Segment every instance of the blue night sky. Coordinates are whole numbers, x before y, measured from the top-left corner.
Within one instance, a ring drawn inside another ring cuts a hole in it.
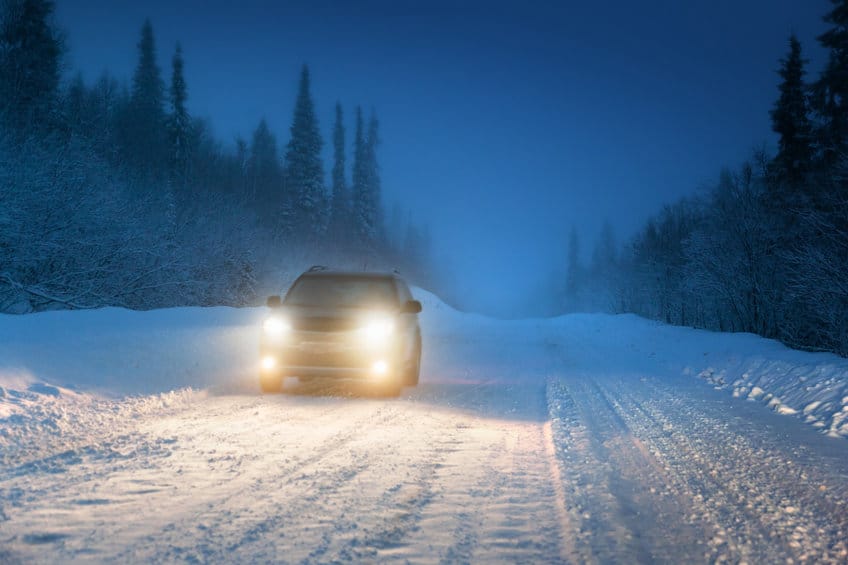
[[[814,77],[824,60],[815,38],[826,27],[820,18],[830,9],[828,0],[609,0],[605,2],[494,2],[149,0],[145,2],[102,0],[57,0],[57,23],[67,32],[68,71],[81,70],[90,83],[106,68],[120,79],[128,79],[136,62],[136,45],[144,17],[152,19],[162,71],[168,77],[175,42],[183,43],[191,112],[211,120],[218,138],[228,144],[238,135],[248,138],[262,116],[268,119],[281,147],[286,143],[300,65],[307,63],[312,71],[313,91],[325,140],[329,142],[335,101],[344,104],[350,140],[354,105],[377,109],[383,141],[379,154],[386,203],[400,201],[433,230],[434,250],[468,307],[507,313],[520,307],[564,264],[567,234],[574,225],[583,239],[585,260],[605,218],[613,223],[619,240],[630,236],[661,206],[714,180],[723,166],[737,166],[755,147],[774,147],[768,112],[777,96],[777,69],[792,31],[800,37]]]

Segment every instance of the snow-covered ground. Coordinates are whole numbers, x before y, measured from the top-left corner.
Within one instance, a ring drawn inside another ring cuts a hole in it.
[[[111,309],[0,317],[0,562],[324,561],[353,560],[480,562],[738,561],[769,562],[786,559],[843,562],[848,560],[848,361],[831,355],[798,352],[752,335],[720,334],[666,326],[632,316],[572,315],[550,320],[501,321],[457,312],[420,289],[425,348],[421,385],[392,400],[373,396],[365,385],[287,385],[290,395],[259,396],[255,380],[257,341],[263,309],[200,308],[139,312]]]

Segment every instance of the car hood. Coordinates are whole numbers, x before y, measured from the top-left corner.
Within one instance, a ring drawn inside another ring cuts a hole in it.
[[[339,331],[355,329],[360,327],[369,320],[379,317],[393,316],[398,312],[386,309],[381,310],[362,308],[337,308],[313,306],[298,306],[284,305],[280,310],[281,314],[287,318],[295,330],[322,331]]]

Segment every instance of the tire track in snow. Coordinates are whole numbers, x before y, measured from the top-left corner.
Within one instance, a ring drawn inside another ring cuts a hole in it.
[[[544,389],[482,382],[472,385],[447,383],[420,387],[407,398],[388,400],[318,396],[248,397],[210,397],[176,413],[132,420],[119,433],[126,457],[113,457],[106,463],[96,458],[64,467],[60,479],[39,472],[19,495],[27,499],[8,521],[12,542],[8,554],[16,559],[50,556],[50,560],[85,562],[175,562],[270,561],[299,562],[368,561],[556,561],[560,555],[560,532],[544,439]],[[142,448],[141,437],[162,445],[158,452]]]
[[[205,509],[184,512],[181,519],[166,526],[166,531],[174,531],[174,537],[155,535],[163,549],[151,555],[150,560],[154,562],[188,559],[199,556],[206,560],[227,560],[236,552],[250,546],[253,551],[251,559],[268,553],[275,560],[281,557],[275,550],[277,537],[274,532],[284,535],[288,516],[308,513],[310,507],[321,497],[331,497],[341,485],[351,480],[369,466],[370,462],[363,456],[356,456],[347,451],[331,465],[325,462],[346,448],[352,439],[382,422],[390,421],[397,413],[391,405],[382,405],[340,428],[336,422],[329,428],[335,430],[330,436],[320,438],[317,444],[309,444],[299,447],[296,451],[312,449],[308,456],[280,466],[269,464],[277,458],[266,450],[256,463],[261,468],[251,470],[248,478],[238,477],[236,486],[211,501],[201,504]],[[320,415],[322,421],[333,420],[343,408],[339,402],[332,409]],[[137,558],[138,546],[127,549],[127,554]],[[271,547],[261,548],[262,542],[269,542]],[[305,495],[299,496],[297,489],[304,489]],[[140,540],[143,548],[150,540]],[[314,426],[320,426],[320,421],[314,421]]]
[[[545,450],[548,461],[555,498],[555,505],[560,526],[561,546],[561,558],[563,562],[576,563],[581,559],[575,543],[577,536],[577,530],[567,511],[567,503],[565,490],[563,486],[563,478],[556,452],[556,445],[553,428],[553,422],[549,419],[543,426]]]
[[[548,384],[554,435],[564,483],[564,494],[569,521],[576,532],[575,549],[578,557],[569,560],[583,563],[606,562],[624,560],[636,562],[693,562],[703,560],[703,530],[679,520],[679,498],[666,491],[667,479],[617,410],[597,384],[579,379],[553,380]]]
[[[551,379],[548,384],[548,398],[567,511],[576,537],[577,562],[637,561],[642,562],[795,562],[848,563],[848,486],[845,481],[848,464],[835,454],[848,452],[840,441],[819,436],[797,424],[789,437],[776,432],[768,412],[743,412],[749,407],[724,398],[718,399],[687,386],[673,387],[658,379],[586,378]],[[812,443],[827,441],[835,456],[822,457],[822,447]],[[792,426],[792,422],[780,421],[779,425]]]
[[[694,406],[681,400],[666,386],[653,379],[642,379],[643,388],[638,391],[619,382],[620,398],[625,404],[621,413],[630,415],[634,426],[640,426],[653,444],[658,457],[677,470],[674,476],[687,479],[684,487],[699,504],[701,513],[717,528],[719,535],[711,541],[714,555],[761,561],[783,560],[788,556],[799,561],[844,562],[848,557],[846,502],[848,494],[844,481],[834,480],[834,475],[845,471],[845,466],[830,473],[823,472],[829,467],[826,461],[817,461],[810,453],[798,458],[776,435],[751,422],[734,419],[728,424],[728,414],[717,414],[715,405],[703,401]],[[834,443],[833,448],[842,448],[842,443]]]

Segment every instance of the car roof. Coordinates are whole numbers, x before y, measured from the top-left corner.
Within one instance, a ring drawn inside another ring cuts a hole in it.
[[[399,279],[398,275],[394,273],[380,272],[353,271],[331,270],[311,270],[303,273],[300,277],[322,277],[333,278],[337,277],[341,278],[386,279]]]

